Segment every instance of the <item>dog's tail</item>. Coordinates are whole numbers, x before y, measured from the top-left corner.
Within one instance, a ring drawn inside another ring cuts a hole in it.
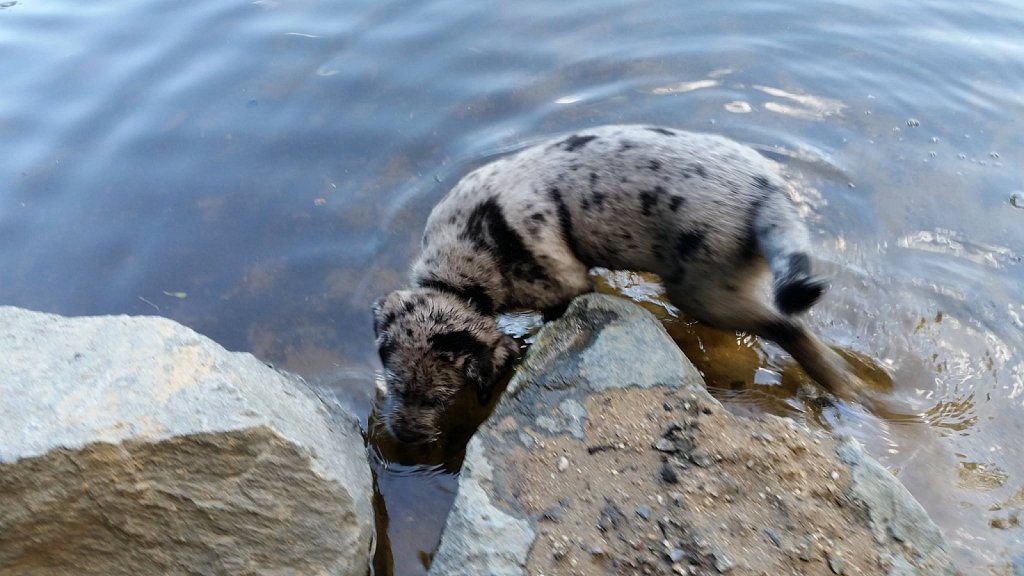
[[[811,274],[810,241],[808,232],[788,197],[780,189],[768,195],[756,208],[753,220],[754,233],[758,244],[773,273],[773,289],[775,305],[782,314],[790,315],[802,312],[814,305],[827,289],[828,284],[825,279]]]

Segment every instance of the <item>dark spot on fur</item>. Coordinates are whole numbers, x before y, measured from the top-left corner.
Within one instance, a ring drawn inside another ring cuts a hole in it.
[[[632,239],[632,235],[629,231],[625,231],[620,234],[620,236],[625,240],[630,240]]]
[[[794,314],[810,308],[824,293],[826,286],[825,280],[811,276],[811,270],[810,259],[806,253],[796,252],[788,256],[786,269],[783,275],[776,279],[774,292],[776,304],[779,310],[785,314]]]
[[[675,196],[673,195],[669,203],[669,207],[672,212],[676,212],[681,205],[685,202],[685,198],[681,196]]]
[[[707,178],[707,173],[705,168],[702,164],[698,163],[694,167],[694,172],[701,178]]]
[[[586,197],[582,197],[580,206],[583,211],[589,211],[590,207],[590,200]]]
[[[752,261],[758,256],[759,248],[753,228],[747,228],[747,229],[741,242],[740,254],[740,258],[745,261]]]
[[[668,129],[657,127],[646,127],[646,130],[663,135],[668,136],[675,136],[676,134]]]
[[[494,312],[494,301],[481,285],[472,282],[468,282],[462,285],[457,286],[436,277],[426,278],[417,281],[417,285],[424,288],[429,288],[454,295],[462,299],[467,301],[482,314],[491,316]]]
[[[650,216],[653,208],[657,205],[658,197],[653,191],[644,191],[639,194],[639,196],[641,203],[642,212],[644,216]]]
[[[482,404],[487,402],[489,394],[495,375],[491,350],[486,344],[478,339],[470,332],[466,330],[457,330],[431,335],[428,340],[432,348],[437,352],[450,354],[454,357],[468,356],[463,364],[462,370],[468,382],[476,389],[478,398]]]
[[[585,136],[573,135],[559,143],[566,152],[575,152],[588,144],[588,143],[597,138],[597,136]]]
[[[763,176],[757,176],[753,178],[754,185],[759,189],[766,192],[775,192],[778,190],[776,186],[771,183],[767,177]]]
[[[560,190],[556,187],[549,188],[549,198],[555,203],[559,222],[562,232],[563,238],[573,253],[578,255],[579,253],[575,240],[571,215],[567,206],[564,201]]]
[[[544,223],[546,220],[544,214],[540,213],[536,213],[531,216],[531,219],[539,223]]]
[[[597,184],[597,183],[599,179],[599,175],[595,172],[590,172],[589,176],[591,189],[592,188]]]
[[[599,210],[603,209],[603,203],[606,197],[605,193],[598,192],[594,192],[592,198],[594,204]]]
[[[547,278],[546,272],[536,259],[533,253],[526,247],[520,234],[509,225],[500,207],[493,197],[476,206],[467,219],[466,227],[459,239],[471,241],[476,248],[490,253],[498,263],[501,273],[510,282],[515,279],[533,282]]]
[[[662,165],[660,161],[656,159],[649,161],[648,167],[650,170],[655,171],[659,171],[662,167]]]
[[[635,147],[634,143],[628,140],[623,140],[620,144],[620,152],[627,151]]]
[[[789,256],[788,263],[788,273],[790,276],[799,277],[809,276],[811,271],[810,264],[810,260],[807,254],[802,252],[797,252]]]
[[[694,230],[680,233],[676,245],[676,251],[679,259],[684,261],[692,259],[703,245],[705,238],[705,233]]]
[[[757,238],[756,221],[764,199],[760,198],[752,202],[750,210],[747,215],[744,230],[744,235],[741,244],[741,248],[740,257],[745,261],[752,261],[759,253],[760,249]]]
[[[456,356],[460,356],[466,354],[477,355],[486,354],[489,350],[487,345],[477,338],[470,332],[466,330],[455,330],[455,331],[433,334],[428,337],[428,342],[433,349],[440,352],[447,352]]]
[[[666,195],[667,193],[664,187],[660,185],[649,191],[644,191],[639,194],[642,211],[645,216],[651,215],[652,209],[657,206],[661,197]]]
[[[775,294],[775,301],[778,308],[784,314],[795,314],[806,310],[815,304],[820,297],[824,294],[827,284],[823,278],[807,276],[798,279],[794,279],[778,287]]]
[[[574,172],[578,171],[580,167],[580,165],[576,163],[570,165],[570,170]]]
[[[415,306],[412,301],[407,301],[404,305],[404,308],[407,313],[411,313],[415,310]]]

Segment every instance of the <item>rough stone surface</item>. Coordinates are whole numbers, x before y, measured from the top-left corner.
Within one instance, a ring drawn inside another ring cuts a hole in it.
[[[496,576],[512,576],[521,573],[535,535],[531,522],[503,511],[492,503],[490,492],[493,470],[482,450],[480,443],[475,437],[467,447],[467,457],[461,476],[466,479],[465,490],[460,490],[460,494],[449,515],[447,524],[454,532],[472,537],[450,539],[446,544],[445,553],[438,556],[432,564],[432,574],[486,574]]]
[[[0,571],[0,575],[283,574],[364,575],[372,552],[373,524],[371,477],[360,432],[353,417],[327,407],[299,378],[274,371],[249,354],[231,353],[197,333],[163,318],[106,317],[68,318],[0,306]]]
[[[791,420],[768,416],[751,419],[730,414],[705,391],[701,377],[651,314],[628,302],[608,296],[587,295],[575,300],[563,318],[544,327],[492,415],[469,444],[455,504],[430,571],[431,575],[488,574],[772,574],[953,575],[955,571],[942,536],[913,497],[854,441],[807,429]]]

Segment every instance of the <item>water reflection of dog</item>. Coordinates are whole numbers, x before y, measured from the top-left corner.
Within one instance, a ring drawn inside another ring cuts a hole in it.
[[[749,332],[774,341],[791,354],[814,380],[836,393],[857,381],[842,358],[819,340],[794,315],[809,309],[827,289],[825,280],[812,275],[809,234],[799,218],[775,165],[749,148],[724,138],[658,127],[608,126],[543,143],[479,168],[462,179],[431,212],[412,276],[414,287],[385,295],[374,306],[374,327],[386,382],[383,422],[400,441],[416,443],[437,438],[439,421],[460,389],[473,388],[482,404],[489,402],[494,383],[518,358],[518,345],[498,329],[493,314],[515,306],[558,311],[574,297],[592,290],[589,267],[651,271],[662,278],[669,300],[688,315],[715,327]],[[773,281],[771,300],[759,288],[770,270]]]

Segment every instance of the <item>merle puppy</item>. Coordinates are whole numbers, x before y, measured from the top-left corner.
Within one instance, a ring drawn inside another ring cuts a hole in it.
[[[438,419],[461,387],[472,386],[483,404],[489,400],[492,385],[518,356],[518,345],[496,327],[495,313],[513,307],[558,310],[576,296],[593,290],[587,272],[592,266],[654,272],[663,279],[670,302],[692,317],[722,329],[746,331],[774,341],[791,354],[815,381],[836,393],[852,379],[845,362],[792,316],[810,308],[826,290],[826,281],[811,274],[809,233],[799,219],[774,164],[751,149],[725,138],[659,127],[608,125],[537,145],[484,166],[464,177],[431,212],[422,241],[422,252],[412,269],[412,288],[393,292],[378,300],[373,309],[375,334],[386,380],[385,422],[399,441],[424,442],[438,435]],[[768,270],[773,278],[771,302],[757,288]]]

